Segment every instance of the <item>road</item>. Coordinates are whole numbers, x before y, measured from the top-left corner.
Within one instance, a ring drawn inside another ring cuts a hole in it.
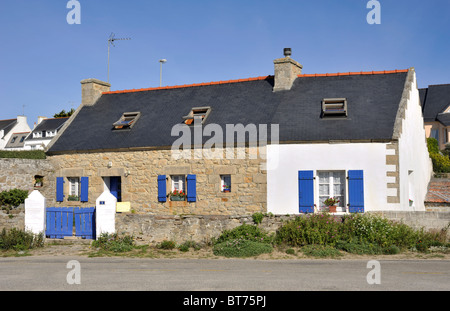
[[[39,257],[0,258],[0,291],[95,291],[99,290],[106,291],[425,291],[450,291],[450,260],[394,260],[379,261],[379,266],[371,265],[365,260],[281,260],[195,259],[155,259],[67,257],[63,256]],[[73,260],[76,265],[67,265]]]

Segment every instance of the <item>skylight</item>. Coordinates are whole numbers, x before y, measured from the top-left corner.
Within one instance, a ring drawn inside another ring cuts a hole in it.
[[[183,117],[183,119],[185,119],[184,123],[188,125],[194,124],[196,119],[197,120],[199,121],[203,124],[206,119],[210,113],[211,109],[210,107],[196,107],[191,109],[190,113],[188,115]]]
[[[113,122],[114,130],[118,130],[131,129],[137,121],[139,118],[141,113],[139,112],[125,112],[121,117],[119,120],[114,123]]]
[[[332,98],[328,99],[323,99],[322,102],[322,118],[335,117],[347,117],[347,100],[344,98]]]

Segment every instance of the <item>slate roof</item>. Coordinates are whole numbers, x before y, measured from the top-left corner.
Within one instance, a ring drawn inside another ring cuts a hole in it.
[[[0,120],[0,130],[4,130],[4,135],[6,135],[14,126],[17,122],[17,119],[8,119],[6,120]]]
[[[443,125],[449,125],[450,117],[441,115],[450,105],[450,84],[444,84],[440,85],[431,85],[427,88],[420,89],[419,92],[421,99],[422,105],[422,109],[425,122],[430,122],[434,121],[447,122]]]
[[[50,131],[59,130],[68,119],[68,117],[64,117],[66,118],[57,118],[45,119],[40,122],[33,130],[32,133],[40,132],[45,131]],[[26,141],[39,140],[43,140],[47,139],[49,140],[53,139],[54,136],[50,137],[45,137],[33,138],[33,134],[30,134],[26,140]]]
[[[154,147],[170,147],[174,141],[182,135],[178,132],[171,136],[172,126],[183,122],[182,117],[188,114],[193,107],[211,106],[211,112],[203,125],[219,124],[225,132],[226,124],[279,124],[279,142],[296,141],[361,140],[390,140],[393,135],[394,124],[406,79],[407,69],[402,71],[315,75],[299,75],[290,91],[273,92],[274,76],[193,85],[135,90],[105,92],[93,106],[84,106],[48,152],[53,153],[73,151],[103,150],[125,148]],[[344,119],[321,119],[321,101],[325,98],[348,98],[348,117]],[[131,130],[113,131],[112,124],[118,120],[124,112],[141,112],[140,118]],[[210,138],[205,136],[204,141]]]

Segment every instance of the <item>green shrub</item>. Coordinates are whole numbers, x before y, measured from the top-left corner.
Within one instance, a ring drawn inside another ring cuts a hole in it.
[[[134,247],[134,241],[132,236],[125,236],[119,237],[118,233],[112,234],[102,233],[98,239],[93,241],[92,244],[94,247],[98,247],[105,251],[118,252],[126,252],[131,251]]]
[[[438,153],[439,153],[439,145],[437,139],[430,137],[431,138],[427,138],[427,145],[429,154]]]
[[[273,238],[269,235],[262,229],[254,225],[243,224],[235,228],[230,230],[226,230],[219,236],[215,242],[215,244],[221,243],[229,240],[233,240],[241,238],[247,240],[251,241],[267,243],[268,244],[272,243]]]
[[[448,150],[446,154],[441,154],[440,150],[439,149],[438,141],[434,138],[427,138],[427,145],[430,157],[432,161],[433,167],[433,171],[436,173],[449,173],[450,171],[450,159],[448,155]]]
[[[170,240],[165,240],[159,243],[158,243],[156,247],[160,249],[171,250],[175,248],[176,247],[176,243],[174,241]]]
[[[295,250],[291,248],[290,248],[286,250],[286,253],[291,255],[295,255]]]
[[[383,252],[381,247],[375,244],[369,243],[348,242],[346,241],[339,241],[335,244],[336,249],[342,250],[348,253],[355,254],[364,255],[362,254],[369,255],[373,255],[380,254]]]
[[[33,159],[46,159],[46,155],[44,151],[42,150],[21,151],[9,151],[1,150],[0,153],[0,158],[12,158]]]
[[[233,257],[247,257],[256,256],[265,253],[270,253],[274,250],[271,245],[263,242],[259,242],[248,240],[244,238],[238,238],[225,241],[214,245],[213,250],[214,255],[218,256]]]
[[[283,243],[292,246],[301,246],[310,244],[329,245],[333,245],[339,240],[342,233],[341,230],[341,220],[329,214],[311,214],[313,215],[300,216],[284,224],[277,232],[275,240],[279,245]]]
[[[12,190],[0,192],[0,205],[11,207],[17,206],[23,203],[28,196],[28,191],[24,190],[16,189],[12,189]]]
[[[0,249],[4,250],[8,250],[12,249],[18,251],[31,249],[45,246],[44,245],[44,237],[43,232],[37,235],[30,232],[13,228],[8,231],[4,227],[0,235]]]
[[[181,251],[185,252],[192,248],[197,251],[201,249],[201,245],[198,243],[194,241],[185,241],[184,243],[178,246],[178,249]]]
[[[301,251],[307,256],[317,257],[322,258],[329,257],[334,258],[342,256],[342,254],[335,248],[331,246],[312,244],[308,244],[310,245],[302,246]]]
[[[252,218],[255,224],[260,224],[262,221],[265,215],[263,213],[259,212],[252,214]]]

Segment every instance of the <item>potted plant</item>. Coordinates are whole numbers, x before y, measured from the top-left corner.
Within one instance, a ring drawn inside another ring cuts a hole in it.
[[[330,214],[331,213],[335,213],[336,211],[336,205],[341,201],[336,198],[333,197],[326,199],[324,202],[325,205],[328,206]]]
[[[79,197],[75,195],[69,195],[68,197],[68,201],[79,201]]]
[[[186,197],[186,194],[182,191],[184,190],[175,190],[171,192],[170,192],[168,196],[169,196],[171,201],[184,201]]]
[[[231,191],[231,187],[228,185],[223,185],[223,192],[230,192]]]
[[[41,177],[37,177],[36,176],[35,181],[34,187],[42,187],[43,185],[43,178]]]

